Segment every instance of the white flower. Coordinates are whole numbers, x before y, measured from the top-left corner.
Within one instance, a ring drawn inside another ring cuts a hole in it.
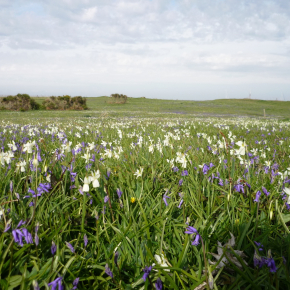
[[[39,164],[38,160],[35,156],[35,154],[33,160],[32,158],[32,163],[34,167],[37,167]]]
[[[85,177],[84,179],[83,192],[89,192],[89,182],[90,184],[89,178]]]
[[[186,168],[187,162],[185,154],[180,152],[177,152],[176,162],[181,163],[181,166],[184,168]]]
[[[290,188],[284,188],[284,191],[288,196],[287,204],[290,204]]]
[[[238,141],[237,143],[236,141],[236,146],[237,144],[240,148],[235,150],[236,154],[239,155],[245,155],[247,145],[246,144],[244,141]]]
[[[19,170],[19,167],[21,172],[25,172],[25,168],[27,163],[26,163],[25,159],[24,161],[21,161],[16,164],[16,168],[17,166],[16,170]]]
[[[169,265],[167,263],[163,254],[160,255],[162,256],[160,256],[156,254],[155,253],[154,257],[158,264],[162,267],[169,267]],[[164,269],[164,271],[170,272],[170,270],[168,269]]]
[[[143,169],[141,166],[139,170],[138,168],[137,171],[133,174],[137,177],[135,178],[142,177]]]
[[[84,158],[86,163],[89,163],[90,155],[89,153],[86,153],[82,156],[80,157]]]
[[[100,174],[99,170],[96,171],[91,173],[91,176],[89,177],[89,181],[92,182],[93,186],[93,188],[96,188],[100,186],[98,179],[100,178]]]
[[[27,142],[27,143],[23,145],[23,152],[32,153],[32,147],[35,146],[35,141],[31,142]]]

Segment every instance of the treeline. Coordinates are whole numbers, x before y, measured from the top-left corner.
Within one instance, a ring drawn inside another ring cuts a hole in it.
[[[18,94],[15,96],[9,96],[0,98],[0,110],[28,111],[29,110],[84,110],[88,109],[86,102],[86,98],[80,96],[72,97],[68,95],[55,97],[56,96],[52,96],[45,99],[42,104],[37,103],[36,101],[27,94]]]

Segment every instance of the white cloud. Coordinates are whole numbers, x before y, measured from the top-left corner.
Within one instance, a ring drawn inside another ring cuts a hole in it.
[[[170,95],[169,91],[180,90],[185,87],[185,83],[196,87],[200,84],[208,85],[221,84],[228,86],[236,84],[271,84],[272,88],[265,97],[270,97],[280,85],[288,83],[290,74],[290,3],[283,1],[271,1],[205,0],[201,1],[185,0],[174,1],[162,0],[88,0],[84,1],[70,0],[48,0],[44,1],[22,0],[10,1],[0,0],[0,80],[0,93],[13,93],[15,89],[27,88],[34,92],[36,87],[40,93],[53,94],[55,88],[64,93],[74,88],[84,95],[98,95],[97,85],[106,84],[115,92],[118,86],[124,86],[130,92],[130,84],[138,84],[139,90],[133,89],[135,95],[143,95],[142,91],[150,91],[153,97],[158,96],[146,87],[151,83],[157,88],[157,82],[161,86],[163,94],[158,97],[162,97]],[[182,93],[183,98],[191,97],[191,90]],[[167,83],[170,90],[163,86]],[[107,95],[112,92],[108,88]]]

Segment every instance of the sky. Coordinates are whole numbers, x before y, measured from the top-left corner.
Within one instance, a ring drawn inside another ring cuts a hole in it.
[[[34,96],[64,95],[94,97],[116,93],[126,94],[130,97],[141,97],[165,99],[204,100],[224,98],[246,98],[276,100],[290,100],[290,0],[282,0],[127,0],[0,0],[0,95],[27,93]]]

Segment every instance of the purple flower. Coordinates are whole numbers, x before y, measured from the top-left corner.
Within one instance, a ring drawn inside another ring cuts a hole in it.
[[[51,252],[53,256],[55,255],[57,248],[56,243],[55,245],[54,241],[52,241]]]
[[[104,203],[107,203],[109,201],[109,197],[107,196],[105,196],[104,201]]]
[[[257,246],[259,251],[263,251],[263,245],[261,243],[254,241],[254,242]]]
[[[40,290],[39,286],[37,282],[37,281],[34,280],[32,283],[33,287],[34,290]]]
[[[152,269],[152,266],[147,267],[147,265],[143,270],[144,273],[142,278],[145,282],[148,277]]]
[[[86,233],[84,236],[84,246],[86,247],[88,243],[88,239]]]
[[[117,251],[116,250],[114,257],[114,262],[116,265],[117,266],[118,266],[117,261],[119,256],[119,252]]]
[[[259,202],[260,196],[261,196],[261,192],[259,191],[257,191],[256,196],[254,200],[254,202]]]
[[[186,170],[182,171],[181,176],[188,176],[188,172],[189,171]]]
[[[167,191],[163,196],[163,200],[166,206],[168,206],[167,200],[165,200],[170,198],[170,197],[166,195]]]
[[[63,288],[61,282],[63,278],[62,277],[58,277],[60,278],[57,278],[53,281],[52,282],[47,284],[49,286],[51,286],[51,290],[56,290],[56,289],[58,285],[58,290],[63,290]]]
[[[204,164],[203,169],[202,170],[204,175],[206,175],[208,172],[210,168],[207,164]]]
[[[73,288],[70,290],[76,290],[77,288],[77,286],[79,282],[79,277],[77,278],[73,281]]]
[[[197,230],[198,229],[193,228],[195,227],[189,226],[186,229],[185,233],[187,234],[194,235],[195,235],[195,237],[193,241],[192,240],[192,245],[195,246],[199,245],[201,237]]]
[[[19,246],[23,247],[23,241],[22,239],[24,235],[23,234],[21,231],[22,230],[16,229],[12,231],[12,234],[15,242],[18,243]]]
[[[183,203],[183,199],[181,199],[180,204],[179,202],[178,208],[181,208],[181,206]]]
[[[200,237],[201,239],[200,234],[197,233],[194,240],[192,241],[192,245],[195,246],[199,245],[200,241]]]
[[[5,232],[7,232],[11,227],[11,222],[7,221],[9,222],[7,223],[5,228],[4,231]]]
[[[179,171],[178,167],[174,166],[176,167],[173,167],[173,172],[178,172]]]
[[[262,190],[266,196],[269,196],[270,192],[269,193],[265,187],[262,187]]]
[[[276,268],[275,262],[273,258],[269,258],[267,261],[267,265],[271,273],[275,273],[277,270],[277,266]]]
[[[180,179],[179,181],[179,185],[180,187],[183,183],[183,179]]]
[[[12,194],[13,190],[13,183],[14,182],[10,181],[10,191]]]
[[[30,234],[26,228],[23,228],[22,231],[23,234],[26,242],[28,244],[33,244],[33,239],[31,233]]]
[[[112,278],[113,278],[113,274],[108,265],[107,263],[105,266],[105,273]]]
[[[117,194],[119,199],[120,199],[123,192],[118,188],[117,189]]]
[[[254,266],[257,267],[262,268],[263,266],[264,265],[265,265],[267,261],[266,260],[264,257],[260,257],[256,252],[257,251],[255,251],[253,259],[254,263]]]
[[[66,242],[66,246],[69,248],[72,253],[75,253],[75,249],[74,248],[70,243]]]
[[[21,220],[20,221],[17,226],[16,228],[18,228],[22,226],[22,225],[26,223],[25,221]]]
[[[162,282],[160,278],[159,277],[156,281],[155,285],[156,289],[157,290],[162,290]]]

